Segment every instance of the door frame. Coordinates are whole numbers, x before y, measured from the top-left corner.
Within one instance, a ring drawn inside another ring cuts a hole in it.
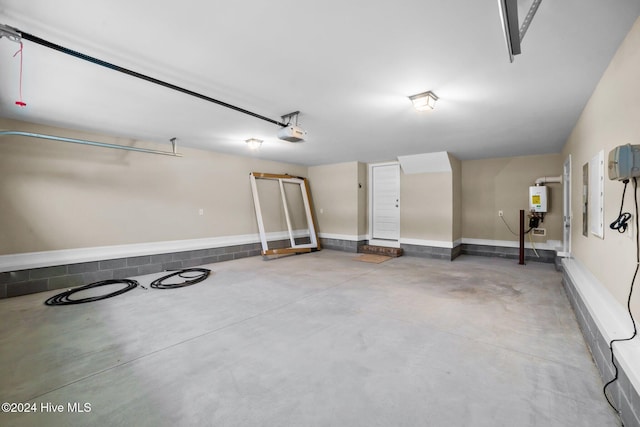
[[[373,194],[374,190],[373,173],[373,168],[380,166],[389,166],[393,165],[397,166],[399,173],[400,171],[400,163],[397,161],[392,161],[390,162],[386,162],[372,163],[368,164],[368,236],[369,244],[373,245],[389,247],[400,248],[400,211],[401,207],[400,192],[400,178],[398,181],[398,197],[399,211],[397,228],[398,228],[398,240],[381,240],[373,238]]]
[[[567,257],[571,257],[572,211],[571,189],[572,171],[572,165],[571,156],[570,153],[563,163],[563,210],[562,231],[563,241],[562,252],[558,252],[558,256]]]

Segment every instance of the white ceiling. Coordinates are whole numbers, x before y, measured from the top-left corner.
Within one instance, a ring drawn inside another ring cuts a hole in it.
[[[0,38],[0,116],[33,122],[166,143],[174,136],[185,146],[308,165],[353,161],[390,161],[401,155],[448,151],[462,159],[469,159],[559,152],[616,49],[640,13],[639,0],[543,0],[522,44],[522,54],[509,63],[496,0],[301,1],[287,0],[259,0],[159,2],[155,0],[0,0],[0,22],[41,38],[280,121],[281,115],[300,109],[299,125],[308,132],[307,142],[294,144],[276,139],[278,126],[54,51],[25,40],[24,45],[23,97],[28,107],[17,108],[19,73],[18,44]],[[434,112],[416,113],[407,96],[432,89],[440,98]],[[258,153],[249,152],[244,141],[252,136],[266,140]],[[521,0],[520,20],[529,6]]]

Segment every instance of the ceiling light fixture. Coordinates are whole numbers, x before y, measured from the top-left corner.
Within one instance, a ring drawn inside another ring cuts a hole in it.
[[[439,99],[431,90],[426,92],[422,93],[411,96],[408,97],[412,102],[415,109],[419,111],[423,111],[434,110],[436,101]]]
[[[263,142],[264,141],[259,139],[253,138],[251,138],[244,141],[248,144],[248,147],[252,150],[256,150],[260,148]]]

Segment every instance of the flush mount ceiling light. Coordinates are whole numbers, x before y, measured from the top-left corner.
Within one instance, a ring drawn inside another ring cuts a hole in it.
[[[260,148],[263,142],[264,141],[259,139],[253,138],[251,138],[244,141],[248,144],[248,147],[252,150],[256,150]]]
[[[415,109],[419,111],[424,111],[433,110],[436,102],[439,98],[431,91],[426,92],[422,93],[411,96],[408,97],[412,102]]]

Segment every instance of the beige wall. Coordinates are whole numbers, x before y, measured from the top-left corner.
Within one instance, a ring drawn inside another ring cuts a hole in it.
[[[359,209],[361,205],[361,193],[366,193],[366,186],[358,188],[361,177],[361,168],[359,162],[349,162],[336,164],[308,167],[310,186],[317,214],[319,233],[325,233],[358,236],[361,224],[359,217]]]
[[[321,233],[338,234],[353,236],[365,236],[368,232],[368,164],[356,162],[344,163],[309,167],[309,177]],[[451,173],[432,173],[405,175],[401,172],[401,238],[444,241],[448,242],[452,241],[453,215],[453,189]]]
[[[249,180],[250,171],[307,175],[306,167],[184,148],[179,149],[185,157],[177,158],[20,137],[3,136],[0,144],[0,254],[8,254],[63,249],[249,234],[258,233]],[[127,145],[133,141],[9,120],[0,119],[0,128],[43,133]],[[274,205],[269,227],[282,230],[281,205]],[[137,146],[167,150],[169,145],[135,142]],[[200,208],[204,208],[205,216],[197,215]]]
[[[450,154],[449,154],[449,160],[451,165],[452,171],[451,175],[452,181],[452,240],[455,241],[462,238],[462,162]]]
[[[582,235],[582,166],[601,150],[605,151],[605,159],[611,149],[622,144],[640,144],[640,81],[638,77],[640,69],[640,21],[638,19],[617,52],[593,93],[565,146],[563,152],[563,158],[571,154],[572,162],[572,254],[588,268],[610,291],[622,305],[626,305],[626,300],[632,274],[635,267],[635,240],[611,230],[607,227],[618,215],[623,187],[621,183],[605,179],[604,194],[604,213],[605,231],[603,240],[591,234],[587,237]],[[634,191],[627,191],[625,211],[633,213],[632,196]],[[636,316],[640,315],[640,310],[635,309]]]
[[[441,241],[446,242],[452,242],[453,212],[453,197],[452,176],[451,172],[405,174],[401,172],[401,187],[400,228],[401,238]]]
[[[557,176],[562,174],[563,156],[559,154],[546,155],[472,160],[462,162],[462,234],[465,238],[518,241],[518,237],[510,232],[498,215],[498,210],[503,210],[505,219],[515,233],[519,231],[519,209],[528,210],[528,187],[534,185],[535,179],[544,176]],[[540,227],[547,229],[547,237],[535,237],[533,241],[542,242],[549,240],[562,240],[562,217],[563,213],[561,184],[549,184],[549,211]]]
[[[358,236],[366,236],[368,232],[368,165],[364,163],[358,163]]]

